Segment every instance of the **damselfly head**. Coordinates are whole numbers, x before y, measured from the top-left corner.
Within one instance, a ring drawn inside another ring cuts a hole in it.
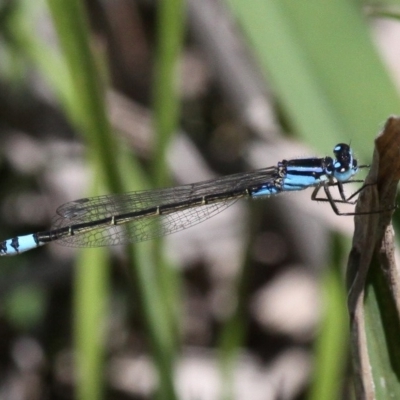
[[[335,157],[333,164],[334,169],[333,174],[336,179],[341,182],[349,180],[353,176],[357,173],[359,168],[357,164],[357,160],[353,156],[353,152],[350,146],[344,143],[340,143],[335,146],[333,150]]]

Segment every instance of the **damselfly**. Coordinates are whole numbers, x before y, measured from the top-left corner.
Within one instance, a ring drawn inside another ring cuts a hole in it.
[[[177,232],[199,223],[215,215],[231,205],[240,198],[254,198],[267,197],[290,191],[298,191],[311,187],[315,187],[310,199],[329,202],[336,215],[355,215],[354,212],[340,213],[335,203],[355,204],[354,198],[359,191],[347,198],[344,193],[343,184],[350,182],[359,169],[367,166],[358,166],[357,161],[353,156],[352,149],[346,144],[338,144],[333,149],[334,157],[294,159],[281,161],[275,166],[249,172],[236,174],[212,180],[176,187],[81,199],[67,203],[58,208],[50,230],[16,237],[0,242],[0,255],[15,255],[53,241],[71,247],[94,247],[116,245],[147,240]],[[330,191],[334,185],[338,188],[340,199],[334,199]],[[321,189],[325,192],[326,198],[316,197]]]

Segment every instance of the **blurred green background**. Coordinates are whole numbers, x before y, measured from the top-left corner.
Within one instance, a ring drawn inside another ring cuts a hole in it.
[[[368,3],[340,0],[330,2],[277,0],[174,0],[157,2],[149,0],[3,0],[0,4],[0,234],[3,239],[48,229],[57,206],[81,197],[178,185],[271,165],[284,158],[331,155],[335,143],[351,143],[360,162],[371,162],[373,141],[388,116],[399,113],[400,58],[398,52],[400,29],[392,3]],[[307,192],[254,202],[241,201],[210,221],[170,237],[121,248],[73,249],[53,244],[13,257],[3,257],[0,279],[0,394],[5,399],[270,399],[350,399],[352,394],[347,339],[348,324],[342,275],[352,227],[352,218],[335,216],[327,205],[312,203]]]

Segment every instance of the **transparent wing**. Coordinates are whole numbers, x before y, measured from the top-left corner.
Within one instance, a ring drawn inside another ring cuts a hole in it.
[[[92,230],[75,235],[61,238],[56,242],[64,245],[74,247],[91,247],[110,246],[143,241],[170,234],[182,230],[199,223],[217,214],[235,202],[235,200],[221,202],[210,205],[191,208],[162,216],[152,217],[134,220],[122,225],[111,225]]]
[[[234,203],[237,199],[233,198],[225,199],[211,204],[198,206],[190,206],[190,201],[207,195],[255,188],[270,181],[276,175],[276,167],[271,167],[249,173],[241,173],[213,180],[170,188],[134,192],[118,195],[108,195],[90,198],[86,198],[66,203],[57,209],[57,215],[53,220],[52,229],[56,229],[99,220],[122,214],[141,211],[159,206],[188,202],[188,207],[163,215],[136,218],[122,225],[111,225],[95,227],[91,230],[57,240],[61,244],[74,247],[94,247],[124,244],[132,242],[138,242],[173,233],[182,230],[199,223],[217,214]]]

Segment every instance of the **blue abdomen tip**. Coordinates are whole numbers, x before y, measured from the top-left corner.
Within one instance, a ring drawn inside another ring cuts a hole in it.
[[[18,253],[24,252],[42,245],[37,239],[35,234],[29,234],[31,235],[20,236],[10,239],[4,241],[0,243],[0,256],[15,255],[20,254]]]

